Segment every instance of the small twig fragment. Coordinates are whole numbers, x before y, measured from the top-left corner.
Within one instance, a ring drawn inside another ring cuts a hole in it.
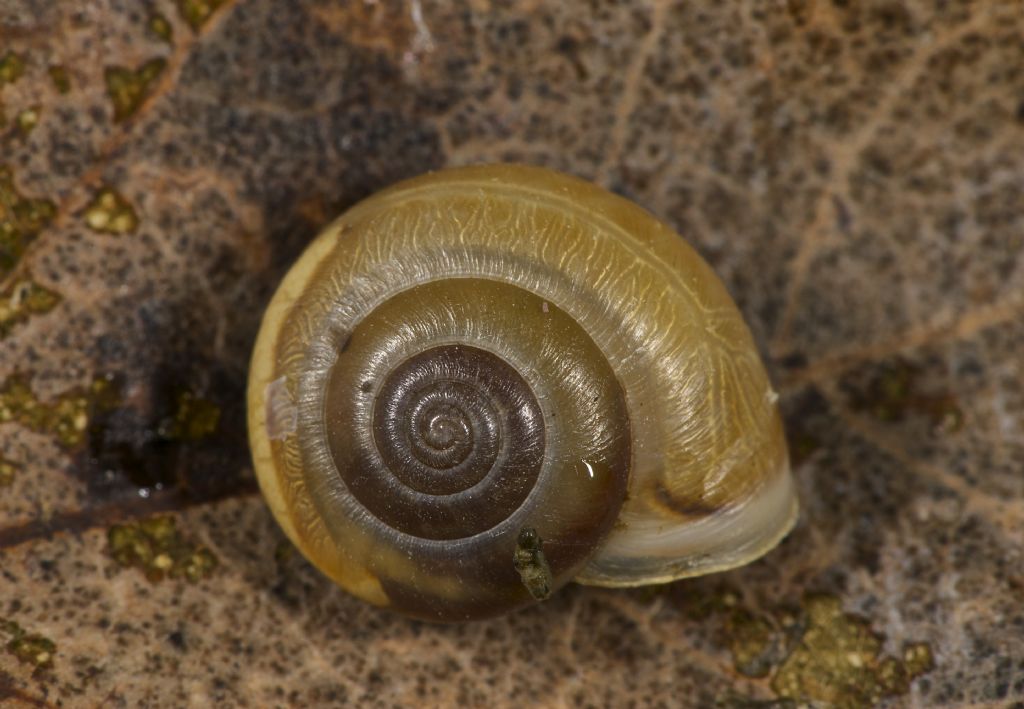
[[[535,529],[526,527],[521,530],[518,537],[516,549],[513,555],[513,563],[520,576],[523,583],[534,598],[538,600],[545,600],[550,596],[553,583],[552,573],[543,553],[542,547],[543,541],[539,536]]]

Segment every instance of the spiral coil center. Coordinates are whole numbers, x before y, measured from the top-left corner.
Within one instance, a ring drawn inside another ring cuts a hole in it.
[[[520,448],[543,451],[543,424],[539,407],[527,383],[513,368],[498,357],[479,348],[453,345],[432,348],[407,359],[388,374],[376,395],[373,407],[373,439],[385,469],[406,487],[424,495],[454,495],[479,485],[490,475],[535,478],[540,461],[538,455],[508,456],[506,440],[515,440]]]
[[[327,437],[331,453],[348,488],[365,508],[395,529],[420,538],[447,539],[470,537],[497,525],[522,505],[535,485],[543,465],[545,428],[541,410],[533,391],[516,369],[492,352],[465,345],[439,345],[413,355],[381,374],[380,386],[368,393],[371,435],[365,439],[346,428],[332,429]],[[339,381],[338,387],[331,387],[326,402],[328,412],[352,410],[352,389]]]
[[[433,450],[441,450],[446,451],[454,446],[466,451],[471,443],[471,432],[465,417],[456,407],[446,406],[439,410],[432,410],[422,417],[426,419],[426,423],[418,418],[414,423],[413,441],[417,440],[421,435],[426,445]],[[450,467],[455,463],[444,463],[442,467]],[[458,457],[457,463],[464,458],[465,453]]]

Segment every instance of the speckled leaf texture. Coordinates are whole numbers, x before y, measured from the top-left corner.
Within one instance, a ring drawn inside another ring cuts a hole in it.
[[[1024,707],[1024,7],[1019,0],[829,0],[572,2],[245,0],[0,0],[0,704],[14,707],[145,706]],[[802,503],[802,520],[777,551],[741,570],[651,589],[616,591],[571,586],[534,608],[497,620],[447,628],[408,621],[345,596],[291,550],[257,492],[245,442],[243,397],[249,355],[264,303],[305,244],[338,212],[386,184],[442,166],[509,159],[552,166],[597,182],[638,202],[684,235],[719,272],[747,318],[781,397]]]

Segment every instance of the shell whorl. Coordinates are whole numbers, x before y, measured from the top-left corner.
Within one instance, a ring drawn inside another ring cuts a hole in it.
[[[314,563],[351,593],[419,617],[451,620],[492,615],[530,601],[512,560],[524,530],[539,537],[556,586],[570,579],[611,586],[658,582],[736,566],[770,550],[794,523],[796,506],[776,401],[745,324],[719,280],[685,242],[641,209],[588,183],[543,169],[504,165],[450,170],[401,183],[352,208],[315,240],[285,279],[266,312],[250,373],[250,436],[260,485],[283,529]]]
[[[391,603],[426,619],[441,614],[470,618],[501,612],[532,600],[512,564],[518,536],[526,528],[539,534],[555,583],[563,583],[576,574],[614,522],[624,495],[630,464],[629,422],[624,395],[610,366],[589,337],[565,312],[533,293],[500,281],[471,278],[444,278],[399,290],[353,321],[335,314],[346,311],[341,294],[296,363],[297,451],[302,485],[312,501],[317,521],[298,533],[305,538],[323,534],[352,553],[365,543],[363,558]],[[451,578],[461,578],[457,593],[446,588]]]

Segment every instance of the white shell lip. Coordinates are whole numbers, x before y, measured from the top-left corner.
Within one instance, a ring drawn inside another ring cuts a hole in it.
[[[792,530],[798,518],[798,500],[794,481],[787,461],[782,470],[744,500],[704,518],[687,524],[669,524],[657,519],[619,519],[625,526],[607,538],[574,581],[581,584],[608,587],[631,587],[672,582],[676,580],[724,571],[745,565],[769,552]]]

